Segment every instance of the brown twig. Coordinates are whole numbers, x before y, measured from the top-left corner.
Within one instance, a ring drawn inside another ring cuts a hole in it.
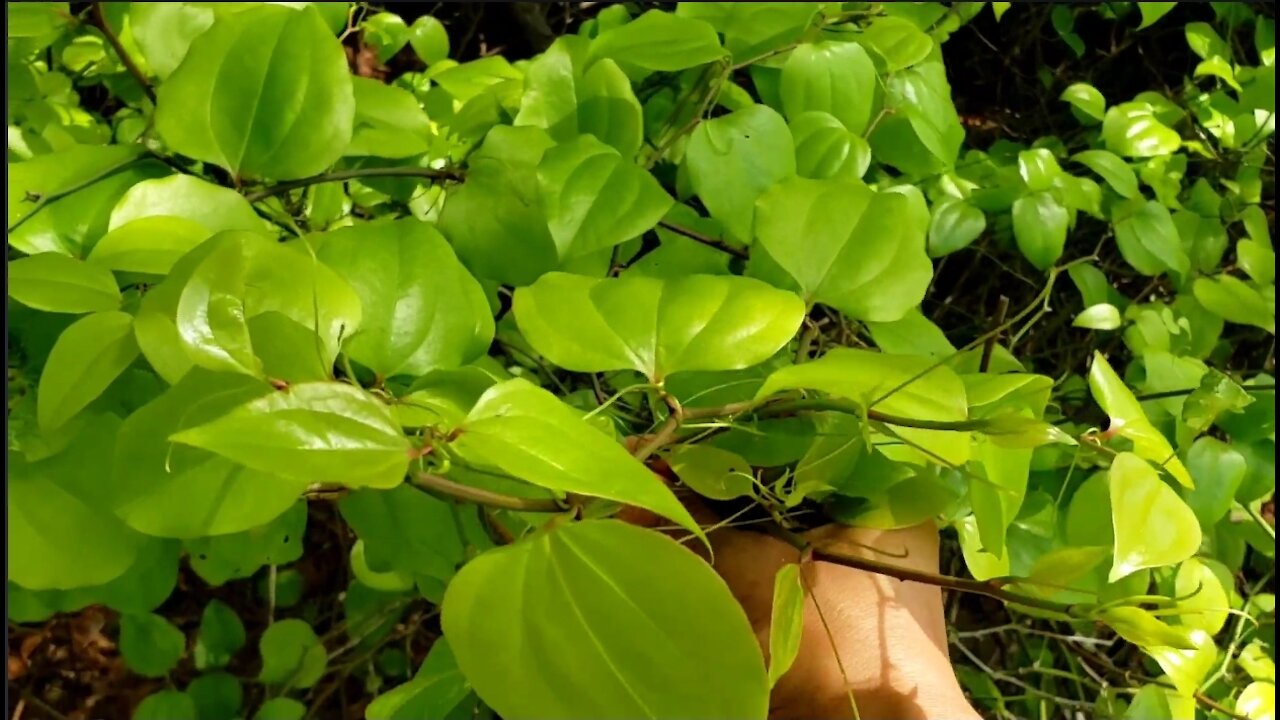
[[[128,54],[119,38],[106,19],[101,2],[93,2],[92,7],[92,16],[95,24],[102,33],[128,72],[138,83],[149,100],[155,105],[157,99],[154,90],[139,67]]]
[[[422,472],[410,475],[409,480],[412,485],[427,492],[495,508],[526,512],[560,513],[568,508],[555,499],[522,498],[495,492],[459,483],[431,473]]]
[[[711,237],[688,228],[663,220],[657,225],[675,233],[707,246],[741,259],[749,258],[748,252],[719,239]]]
[[[334,171],[313,176],[284,182],[262,188],[245,196],[252,203],[277,195],[318,184],[371,177],[412,177],[443,181],[461,181],[464,176],[462,170],[455,168],[389,167],[361,168]]]
[[[984,343],[983,350],[979,367],[979,372],[984,373],[988,371],[995,345],[998,339],[999,334],[998,330],[1005,322],[1010,301],[1008,297],[1004,295],[1000,295],[998,302],[997,310],[993,322],[993,326],[997,331],[991,333]]]

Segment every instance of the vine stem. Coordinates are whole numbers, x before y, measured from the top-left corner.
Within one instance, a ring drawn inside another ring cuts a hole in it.
[[[735,247],[724,241],[698,232],[677,224],[662,219],[657,225],[677,234],[740,259],[747,259],[749,254],[746,250]]]
[[[489,507],[526,512],[558,513],[563,512],[568,508],[555,499],[522,498],[495,492],[459,483],[431,473],[421,472],[409,476],[409,480],[415,487],[434,494],[439,494]]]
[[[386,167],[349,169],[329,172],[294,180],[287,181],[265,187],[246,195],[247,200],[255,202],[294,190],[320,184],[372,177],[413,177],[444,181],[461,181],[465,174],[458,168],[439,168],[409,167]]]
[[[105,38],[119,58],[127,71],[138,83],[147,97],[154,105],[157,100],[155,92],[145,75],[127,52],[118,36],[111,27],[106,18],[101,2],[93,2],[92,7],[92,15],[94,22],[101,31]]]

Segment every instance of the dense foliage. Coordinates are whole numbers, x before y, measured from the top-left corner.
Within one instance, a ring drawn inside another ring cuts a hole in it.
[[[938,584],[955,590],[952,619],[979,611],[989,627],[954,632],[955,655],[974,703],[993,717],[1274,718],[1274,704],[1274,23],[1271,9],[1238,3],[1012,7],[1010,3],[595,3],[531,60],[449,51],[465,27],[349,3],[26,3],[8,4],[8,618],[23,650],[10,643],[10,677],[21,685],[52,622],[100,606],[97,641],[117,648],[142,699],[133,718],[337,718],[327,703],[355,677],[365,717],[764,717],[771,682],[785,671],[797,624],[776,622],[769,664],[723,581],[685,545],[706,540],[680,496],[697,492],[733,523],[750,521],[804,547],[803,531],[828,520],[883,529],[939,519],[961,552]],[[992,140],[957,112],[949,77],[996,72],[1035,96],[1042,115]],[[941,51],[980,20],[995,27],[1032,16],[1058,66],[975,68]],[[1124,66],[1142,87],[1068,71],[1094,50],[1080,26],[1110,32],[1112,54],[1157,32],[1195,61],[1173,79]],[[778,577],[775,618],[793,616],[804,600],[792,567]],[[893,564],[816,549],[830,560],[893,574]],[[32,708],[77,702],[26,689]],[[616,517],[659,516],[667,534]]]

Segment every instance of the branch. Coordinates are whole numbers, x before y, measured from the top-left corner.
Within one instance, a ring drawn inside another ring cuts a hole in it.
[[[526,512],[563,513],[567,508],[558,501],[553,499],[521,498],[462,484],[434,474],[422,472],[408,476],[410,483],[416,487],[427,492],[495,508]]]
[[[418,167],[383,167],[379,168],[361,168],[335,171],[304,178],[283,182],[260,189],[247,195],[246,198],[252,203],[277,195],[318,184],[370,177],[413,177],[444,181],[460,181],[464,178],[462,171],[455,168],[442,169]]]
[[[747,259],[749,254],[746,250],[735,247],[724,241],[667,221],[662,219],[657,225],[675,233],[720,251],[741,259]]]
[[[1186,396],[1195,392],[1200,388],[1185,388],[1181,389],[1138,395],[1136,395],[1136,399],[1140,401],[1156,400]],[[1274,392],[1275,388],[1275,384],[1244,385],[1239,385],[1246,393],[1255,392]]]
[[[32,196],[38,195],[30,210],[7,228],[7,232],[12,233],[34,216],[46,206],[62,198],[79,191],[144,159],[149,156],[142,155],[131,157],[114,165],[108,167],[89,177],[58,190],[45,193],[31,193]]]
[[[115,52],[128,72],[138,83],[147,97],[154,105],[157,99],[154,91],[144,74],[125,49],[122,43],[106,19],[101,2],[93,2],[92,7],[92,15],[95,23]]]

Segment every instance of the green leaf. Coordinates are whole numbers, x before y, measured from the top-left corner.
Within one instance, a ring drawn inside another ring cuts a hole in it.
[[[1137,456],[1165,469],[1182,485],[1189,488],[1194,486],[1191,477],[1167,440],[1151,423],[1134,395],[1112,368],[1100,352],[1095,352],[1089,378],[1089,385],[1094,398],[1111,419],[1111,426],[1108,432],[1129,439]]]
[[[805,596],[800,576],[800,564],[791,563],[781,566],[775,577],[772,605],[769,641],[769,680],[771,688],[789,670],[799,653],[803,633]]]
[[[1146,684],[1134,696],[1124,716],[1125,720],[1172,720],[1195,716],[1195,699],[1179,695],[1176,690],[1163,685]],[[1139,3],[1140,7],[1149,4],[1157,5],[1174,3],[1144,3]]]
[[[159,397],[133,413],[121,426],[113,475],[113,510],[121,519],[140,532],[167,537],[191,538],[245,531],[266,523],[285,512],[313,480],[303,479],[292,480],[270,473],[250,469],[204,450],[173,445],[168,438],[178,431],[206,423],[253,399],[270,393],[269,385],[240,374],[216,374],[201,370],[192,372]]]
[[[422,718],[439,718],[452,717],[451,711],[460,706],[470,693],[470,686],[459,670],[454,654],[446,638],[442,637],[434,642],[428,655],[413,679],[378,696],[366,707],[365,720],[418,720]]]
[[[1005,555],[1005,534],[1018,512],[1026,492],[1031,463],[1032,453],[1030,449],[1016,449],[1000,447],[991,440],[975,442],[974,456],[981,464],[981,470],[986,482],[972,481],[969,487],[969,495],[983,549],[998,558]]]
[[[948,198],[933,205],[928,238],[929,257],[938,258],[967,247],[983,233],[987,226],[985,214],[977,208],[963,200]]]
[[[1212,639],[1208,634],[1198,630],[1190,630],[1187,635],[1193,647],[1189,650],[1175,647],[1143,647],[1144,652],[1153,658],[1169,677],[1178,693],[1183,696],[1192,696],[1197,692],[1200,685],[1214,668],[1218,665],[1218,651]]]
[[[307,712],[307,706],[295,699],[283,697],[277,697],[266,701],[253,716],[253,720],[303,720]]]
[[[122,617],[120,623],[120,651],[127,666],[134,672],[147,677],[164,677],[173,668],[184,653],[186,639],[182,632],[163,617],[155,614],[127,614]]]
[[[716,500],[727,500],[755,494],[752,469],[746,461],[736,454],[713,446],[686,444],[677,447],[665,454],[665,458],[674,473],[682,483],[701,495]]]
[[[322,172],[339,157],[351,138],[354,113],[352,82],[343,50],[315,8],[297,10],[276,5],[266,5],[219,18],[209,30],[195,39],[181,64],[159,88],[155,120],[157,130],[172,150],[223,167],[238,177],[300,178]]]
[[[339,506],[342,516],[363,543],[363,554],[370,570],[378,573],[397,572],[411,576],[427,576],[445,581],[452,577],[455,568],[464,557],[464,548],[458,535],[450,505],[405,484],[389,490],[362,489],[345,496]]]
[[[747,618],[725,584],[704,561],[666,536],[617,521],[581,521],[539,533],[517,544],[489,551],[466,565],[446,590],[441,624],[462,670],[486,704],[505,717],[673,717],[692,718],[763,717],[767,711],[769,685],[764,662]],[[582,642],[565,643],[565,637],[582,638]]]
[[[138,355],[138,347],[133,334],[133,318],[124,312],[103,312],[85,316],[70,326],[57,338],[40,377],[37,399],[37,418],[42,431],[50,432],[66,423],[105,391],[128,367]]]
[[[440,230],[451,243],[466,266],[478,277],[517,286],[530,284],[544,273],[559,266],[557,247],[548,230],[535,169],[545,150],[553,143],[540,128],[498,126],[492,130],[470,160],[466,182],[448,194],[440,219]]]
[[[860,135],[866,130],[874,110],[878,79],[873,61],[860,44],[849,42],[828,41],[819,43],[801,45],[791,53],[782,69],[780,90],[783,110],[790,120],[795,121],[805,112],[818,111],[827,113],[836,118],[849,132]],[[933,42],[924,37],[927,44]]]
[[[1253,397],[1231,378],[1217,370],[1209,369],[1201,379],[1199,387],[1187,397],[1183,405],[1182,419],[1195,433],[1205,432],[1221,414],[1228,413],[1238,413],[1254,402]]]
[[[1014,235],[1020,252],[1039,270],[1049,270],[1061,256],[1065,247],[1069,221],[1067,209],[1049,192],[1034,192],[1017,199],[1013,204],[1012,213]]]
[[[136,219],[121,225],[102,237],[87,258],[89,263],[114,271],[133,272],[165,276],[182,256],[214,234],[198,222],[174,216],[159,215]]]
[[[198,720],[232,720],[239,717],[243,702],[243,692],[239,680],[224,671],[200,675],[187,686],[186,693],[196,706]]]
[[[886,73],[894,73],[912,66],[926,59],[934,48],[933,40],[908,20],[892,16],[875,18],[858,37],[859,43],[866,44],[884,60]]]
[[[428,152],[434,132],[429,119],[413,94],[406,90],[371,79],[356,76],[352,78],[355,103],[354,127],[351,141],[343,151],[344,156],[369,156],[398,159],[411,158]],[[388,185],[374,185],[377,181],[369,178],[370,186],[380,190]]]
[[[812,362],[782,368],[771,375],[757,393],[756,398],[764,398],[786,389],[809,389],[848,399],[864,408],[885,393],[892,393],[875,405],[875,409],[895,416],[928,421],[961,421],[969,419],[964,383],[949,367],[937,365],[932,359],[916,356],[900,356],[846,348],[836,348]],[[962,464],[970,458],[970,432],[930,430],[895,426],[894,431],[906,439],[918,444],[952,464]]]
[[[245,645],[246,639],[245,629],[235,610],[222,601],[214,599],[207,604],[202,614],[194,652],[194,659],[197,668],[201,670],[226,666],[235,654]]]
[[[261,363],[253,354],[246,318],[245,302],[247,273],[242,236],[238,234],[226,234],[210,241],[208,253],[195,265],[181,290],[176,306],[175,327],[193,363],[211,370],[236,372],[256,376],[261,374]]]
[[[575,84],[575,71],[570,42],[580,38],[564,37],[556,40],[547,50],[530,61],[525,73],[524,90],[520,103],[520,108],[514,119],[514,125],[519,126],[531,125],[545,129],[552,138],[560,142],[568,141],[577,136],[577,104]]]
[[[946,170],[954,165],[965,134],[951,98],[951,90],[939,52],[935,49],[934,57],[912,68],[895,73],[886,79],[886,99],[884,105],[888,112],[877,125],[869,139],[876,159],[910,174],[926,175]]]
[[[35,38],[49,35],[58,32],[71,23],[74,17],[69,8],[69,2],[28,2],[6,7],[6,34],[8,38]]]
[[[1113,153],[1103,150],[1086,150],[1072,156],[1071,159],[1084,165],[1092,170],[1101,177],[1122,197],[1133,199],[1141,196],[1135,173],[1130,166]]]
[[[132,186],[118,201],[112,211],[109,229],[113,231],[127,224],[143,218],[162,217],[179,218],[197,223],[212,233],[227,230],[262,231],[265,226],[264,220],[257,215],[252,206],[243,196],[231,189],[219,186],[190,175],[179,174],[164,178],[142,181]]]
[[[1168,271],[1184,277],[1190,270],[1190,260],[1179,239],[1178,231],[1167,208],[1159,202],[1149,200],[1133,213],[1117,219],[1113,218],[1116,241],[1121,254],[1130,265],[1144,275],[1153,276]]]
[[[1179,3],[1173,2],[1140,2],[1136,4],[1140,12],[1142,20],[1137,29],[1141,30],[1152,25],[1173,9]]]
[[[537,171],[539,185],[550,232],[562,260],[584,255],[620,244],[649,230],[663,218],[674,202],[653,176],[625,159],[613,148],[589,136],[580,136],[574,140],[549,149],[542,158]]]
[[[137,707],[132,716],[132,720],[198,720],[198,710],[192,697],[185,692],[174,690],[162,690],[147,696]]]
[[[1273,284],[1275,279],[1275,254],[1272,248],[1253,240],[1242,240],[1237,243],[1237,255],[1240,267],[1256,282],[1262,284]]]
[[[9,472],[7,527],[9,579],[30,590],[63,589],[100,585],[122,575],[134,562],[143,539],[108,512],[111,488],[102,482],[102,467],[111,462],[117,425],[105,416],[76,437],[66,450],[46,460],[30,464],[15,454],[9,458]]]
[[[821,6],[817,2],[759,2],[745,3],[723,2],[680,2],[675,10],[678,16],[700,19],[709,23],[724,36],[726,48],[738,62],[745,62],[796,41],[809,26]]]
[[[1019,174],[1030,191],[1039,192],[1050,190],[1064,174],[1052,152],[1044,148],[1038,148],[1018,153],[1018,164]]]
[[[1109,477],[1111,502],[1115,534],[1114,561],[1108,580],[1113,583],[1139,569],[1173,565],[1189,558],[1199,549],[1201,538],[1200,526],[1194,513],[1173,488],[1163,482],[1150,464],[1134,453],[1120,453],[1113,461]]]
[[[587,64],[606,58],[624,62],[648,70],[672,72],[719,60],[726,54],[713,27],[704,21],[670,14],[659,10],[650,10],[628,23],[602,32],[591,44]]]
[[[852,180],[860,179],[869,167],[871,159],[870,145],[859,135],[851,132],[835,117],[825,112],[813,111],[797,115],[789,125],[796,147],[796,171],[802,177],[817,179],[837,178]]]
[[[409,29],[404,20],[397,14],[393,12],[379,12],[368,17],[361,23],[362,37],[365,43],[376,51],[379,62],[386,63],[400,51],[408,43]]]
[[[794,178],[771,189],[759,199],[757,229],[760,246],[770,258],[795,279],[806,299],[827,304],[856,319],[883,322],[897,320],[920,302],[932,276],[932,264],[924,250],[927,214],[902,193],[873,191],[861,182]]]
[[[344,348],[351,358],[384,378],[404,374],[418,376],[437,368],[460,367],[483,355],[492,341],[494,326],[489,304],[481,286],[460,263],[442,236],[430,225],[412,219],[359,225],[324,233],[316,238],[316,256],[355,288],[365,319],[359,331],[347,339]]]
[[[1085,83],[1074,83],[1066,88],[1058,99],[1068,102],[1076,112],[1076,116],[1085,120],[1091,124],[1101,123],[1104,119],[1106,108],[1105,99],[1100,91],[1092,85]]]
[[[140,160],[141,146],[112,145],[108,146],[75,145],[68,148],[9,165],[8,202],[8,242],[11,247],[29,255],[51,252],[80,257],[106,232],[111,208],[126,190],[139,181],[168,174],[168,167],[156,161]]]
[[[174,442],[205,449],[252,469],[311,482],[332,482],[351,487],[393,487],[402,481],[409,462],[410,445],[394,422],[390,410],[369,393],[341,382],[301,383],[251,401],[210,422],[175,433],[169,438]]]
[[[593,135],[600,141],[616,149],[625,161],[632,161],[643,142],[643,110],[632,88],[630,80],[613,60],[604,59],[595,63],[587,70],[578,86],[577,108],[579,132]]]
[[[75,258],[55,253],[41,253],[7,262],[9,296],[25,305],[42,311],[74,314],[116,310],[121,304],[121,295],[111,271]]]
[[[208,29],[213,23],[217,14],[215,7],[193,3],[140,3],[130,5],[128,17],[131,34],[146,61],[147,67],[162,80],[168,77],[178,66],[186,55],[193,40]]]
[[[262,659],[262,668],[257,679],[269,685],[279,685],[288,688],[310,688],[322,677],[328,662],[326,651],[313,629],[304,620],[288,619],[273,623],[263,634],[260,640],[259,649]]]
[[[788,343],[798,329],[804,314],[804,304],[792,293],[774,289],[754,279],[728,276],[692,275],[669,280],[634,276],[614,279],[596,279],[562,273],[548,273],[531,286],[516,291],[513,311],[522,333],[535,350],[560,367],[580,372],[635,369],[657,382],[679,372],[741,369],[764,361]],[[575,322],[564,323],[564,309],[575,308]]]
[[[1234,581],[1225,567],[1217,566],[1211,561],[1201,561],[1195,558],[1188,558],[1178,569],[1175,580],[1174,591],[1177,597],[1178,619],[1180,625],[1201,630],[1212,636],[1222,629],[1227,620],[1230,603],[1228,588],[1234,590]]]
[[[701,122],[688,139],[685,161],[692,187],[714,219],[719,220],[730,238],[745,244],[751,243],[756,202],[767,189],[796,174],[793,140],[784,118],[765,105],[756,105],[712,120]]]
[[[677,522],[701,537],[701,532],[688,512],[661,480],[633,458],[610,438],[589,425],[574,411],[549,392],[518,378],[497,384],[487,391],[472,410],[452,446],[468,460],[493,467],[530,483],[558,491],[596,496],[645,508]]]
[[[1237,491],[1243,482],[1248,470],[1245,457],[1230,445],[1212,437],[1200,437],[1191,447],[1187,454],[1187,466],[1196,483],[1195,488],[1183,490],[1183,498],[1199,520],[1202,530],[1207,533],[1225,516],[1232,506]]]
[[[1178,133],[1165,125],[1158,119],[1151,104],[1146,102],[1125,102],[1108,109],[1103,122],[1102,135],[1107,150],[1126,157],[1151,157],[1171,154],[1181,147],[1182,142]]]
[[[1275,720],[1275,701],[1276,695],[1274,682],[1253,682],[1242,691],[1235,701],[1235,711],[1250,720]]]
[[[1119,329],[1123,323],[1119,309],[1108,303],[1103,303],[1089,306],[1074,319],[1072,326],[1104,331]]]
[[[409,28],[408,42],[414,52],[425,64],[429,66],[447,59],[450,49],[449,39],[444,25],[435,16],[425,15],[417,18]]]
[[[1270,333],[1275,334],[1275,315],[1274,298],[1268,300],[1258,290],[1233,276],[1221,275],[1210,278],[1197,278],[1193,284],[1193,292],[1196,300],[1206,309],[1232,323],[1251,325],[1265,329]]]
[[[1167,649],[1194,650],[1196,645],[1187,629],[1166,624],[1149,611],[1138,607],[1122,605],[1104,608],[1097,613],[1097,619],[1107,624],[1122,638],[1143,648],[1156,650]]]

